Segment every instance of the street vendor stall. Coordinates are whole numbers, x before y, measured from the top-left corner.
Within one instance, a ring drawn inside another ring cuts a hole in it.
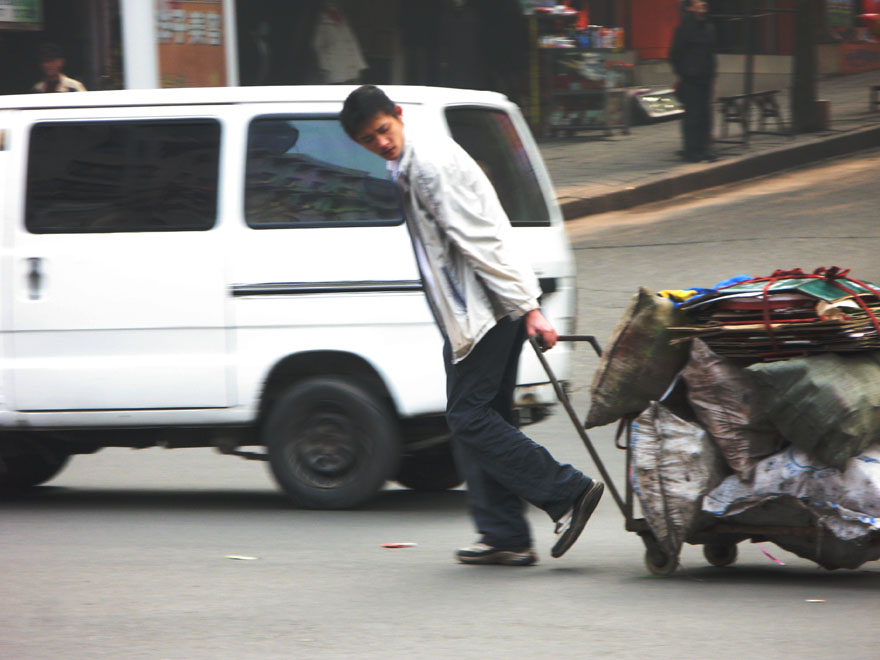
[[[630,95],[633,85],[633,58],[624,51],[624,33],[622,28],[588,24],[587,11],[564,4],[533,2],[524,5],[530,21],[532,50],[530,116],[534,129],[541,135],[573,134],[580,131],[601,130],[607,135],[617,128],[625,133],[629,130]]]

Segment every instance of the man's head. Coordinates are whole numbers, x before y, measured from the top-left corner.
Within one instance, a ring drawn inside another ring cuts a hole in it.
[[[65,63],[62,51],[57,44],[47,43],[40,47],[40,56],[41,64],[44,74],[47,79],[57,79],[60,75]]]
[[[387,160],[395,160],[400,157],[403,149],[403,133],[402,110],[391,101],[383,91],[373,85],[364,85],[352,92],[345,101],[339,120],[347,134],[361,146]]]
[[[684,11],[694,13],[699,18],[705,16],[708,10],[707,2],[704,0],[682,0],[682,7]]]

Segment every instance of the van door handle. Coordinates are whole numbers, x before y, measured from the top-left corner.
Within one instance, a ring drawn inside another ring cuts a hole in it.
[[[27,280],[28,296],[30,300],[37,300],[41,298],[44,278],[42,270],[42,259],[37,256],[32,258],[27,258]]]

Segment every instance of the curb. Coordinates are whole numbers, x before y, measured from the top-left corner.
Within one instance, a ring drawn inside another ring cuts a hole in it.
[[[569,220],[590,215],[625,209],[652,202],[659,201],[695,191],[757,177],[806,164],[880,146],[880,125],[868,128],[852,130],[837,136],[820,139],[803,144],[780,148],[719,163],[694,172],[661,177],[633,187],[587,198],[573,199],[560,204],[564,219]]]

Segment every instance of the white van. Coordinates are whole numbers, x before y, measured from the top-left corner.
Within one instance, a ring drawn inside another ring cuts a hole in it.
[[[72,454],[91,453],[102,447],[215,447],[224,453],[268,460],[279,484],[299,505],[318,508],[352,507],[364,502],[390,478],[416,489],[442,489],[459,485],[444,424],[445,380],[440,338],[423,295],[408,235],[384,161],[351,142],[336,120],[348,86],[137,90],[0,97],[0,203],[3,217],[0,260],[0,489],[21,489],[52,479]],[[403,107],[406,124],[449,133],[487,170],[543,285],[543,309],[562,334],[573,330],[575,270],[551,183],[521,113],[504,97],[495,93],[419,87],[385,87],[389,96]],[[525,350],[517,398],[522,421],[539,419],[555,397],[534,355]],[[547,355],[560,377],[567,375],[568,347],[562,344]]]

